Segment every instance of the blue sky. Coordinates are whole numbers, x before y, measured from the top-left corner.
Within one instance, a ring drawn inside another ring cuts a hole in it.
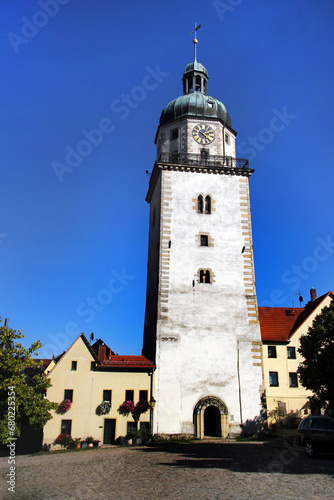
[[[334,261],[334,237],[332,212],[333,174],[333,88],[334,4],[330,1],[303,0],[272,2],[266,0],[178,1],[160,2],[154,1],[62,0],[52,1],[2,0],[1,5],[1,111],[0,316],[9,318],[9,325],[25,334],[24,346],[39,338],[43,344],[40,355],[46,357],[66,349],[80,331],[103,338],[117,354],[140,354],[145,306],[149,206],[145,201],[149,178],[144,172],[152,169],[155,158],[154,138],[161,111],[171,100],[182,94],[182,74],[187,63],[193,60],[192,31],[195,22],[203,24],[199,32],[198,59],[209,71],[208,93],[226,104],[236,131],[239,157],[249,157],[255,171],[250,182],[257,292],[259,305],[297,306],[299,289],[307,302],[310,286],[316,288],[319,295],[333,289]]]

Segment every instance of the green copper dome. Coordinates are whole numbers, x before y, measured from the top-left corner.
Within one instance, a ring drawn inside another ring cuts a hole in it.
[[[168,123],[184,116],[191,116],[196,117],[218,119],[231,128],[231,119],[224,104],[215,98],[207,95],[207,83],[209,78],[208,73],[205,67],[195,59],[194,61],[186,66],[182,79],[184,95],[177,98],[170,102],[162,112],[160,119],[160,125]]]
[[[193,62],[188,64],[185,69],[184,74],[185,76],[187,73],[191,73],[195,71],[204,73],[206,75],[207,79],[209,78],[208,75],[207,69],[200,63],[196,61]]]
[[[184,116],[188,116],[209,118],[218,119],[224,122],[227,126],[231,127],[231,119],[227,110],[223,103],[213,97],[204,95],[199,92],[193,92],[193,93],[181,96],[170,102],[162,112],[160,119],[160,126]]]

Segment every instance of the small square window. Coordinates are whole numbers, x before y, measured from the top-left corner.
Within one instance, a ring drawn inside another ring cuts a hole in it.
[[[207,102],[207,104],[209,108],[213,108],[213,102],[209,102],[211,101]]]
[[[276,387],[279,385],[278,382],[278,372],[269,372],[270,387],[271,386]]]
[[[290,387],[298,387],[298,380],[297,373],[294,373],[290,372],[289,375],[289,383]]]
[[[139,393],[139,400],[143,400],[148,401],[148,391],[146,390],[140,390]]]
[[[72,361],[71,367],[71,371],[76,371],[77,369],[77,361]]]
[[[107,402],[111,403],[112,391],[110,390],[103,390],[103,401],[107,401]]]
[[[125,401],[130,401],[134,402],[134,390],[126,390],[125,395]]]
[[[207,247],[208,245],[208,235],[202,235],[204,234],[200,235],[200,245],[203,246]]]
[[[72,388],[71,390],[66,390],[65,388],[64,393],[64,400],[68,399],[69,401],[73,402],[73,392]]]
[[[225,133],[225,140],[226,144],[229,144],[230,142],[230,136],[229,135]]]
[[[276,346],[268,346],[268,358],[276,358],[277,356],[276,350]]]
[[[287,347],[287,355],[288,359],[296,359],[296,351],[295,347]]]

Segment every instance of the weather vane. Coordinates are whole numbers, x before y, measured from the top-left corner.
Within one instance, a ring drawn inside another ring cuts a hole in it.
[[[196,32],[201,28],[201,24],[199,25],[198,26],[196,22],[195,25],[195,29],[191,31],[190,35],[194,33],[194,37],[193,41],[194,47],[194,61],[196,61],[196,46],[198,42],[198,39],[196,37]]]

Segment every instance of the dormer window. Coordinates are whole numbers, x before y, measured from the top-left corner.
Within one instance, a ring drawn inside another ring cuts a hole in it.
[[[213,102],[209,101],[207,104],[209,108],[213,108]]]

